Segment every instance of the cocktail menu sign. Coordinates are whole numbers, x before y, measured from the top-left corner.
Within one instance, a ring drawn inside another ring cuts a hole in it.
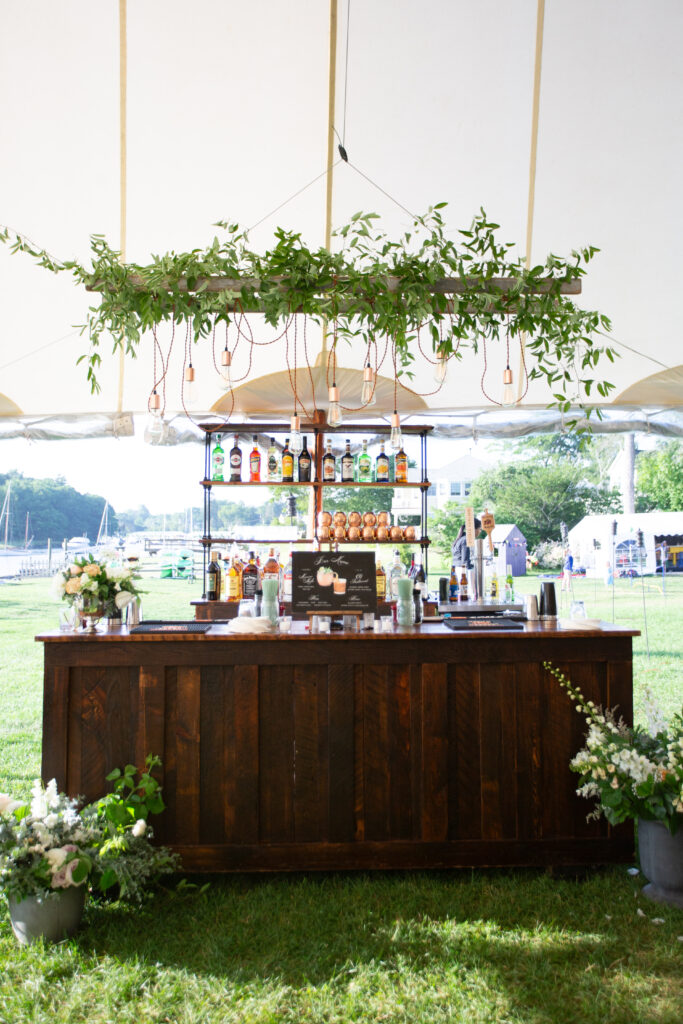
[[[292,607],[294,612],[315,612],[333,614],[375,612],[377,603],[376,590],[376,569],[374,552],[294,552],[292,556]]]

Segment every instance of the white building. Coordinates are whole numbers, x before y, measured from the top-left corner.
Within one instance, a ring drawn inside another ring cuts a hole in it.
[[[428,513],[442,508],[447,502],[452,501],[466,504],[474,480],[484,471],[491,468],[491,464],[475,457],[469,453],[437,469],[429,469],[429,477],[431,485],[428,491]]]

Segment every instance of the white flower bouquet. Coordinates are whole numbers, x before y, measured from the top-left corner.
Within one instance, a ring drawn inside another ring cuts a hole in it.
[[[585,699],[583,694],[557,669],[545,661],[544,666],[558,681],[576,705],[576,710],[586,718],[588,729],[585,745],[570,762],[570,769],[580,775],[582,785],[576,790],[579,795],[597,800],[597,805],[588,818],[604,816],[613,825],[629,819],[640,819],[662,822],[673,835],[683,824],[683,716],[677,713],[668,725],[654,712],[649,713],[650,725],[648,729],[641,726],[629,727],[609,709],[604,709]]]
[[[133,568],[112,566],[105,561],[99,562],[90,555],[86,557],[78,557],[65,569],[58,574],[55,581],[55,594],[71,605],[77,605],[87,613],[88,609],[103,608],[103,614],[113,617],[118,616],[127,605],[142,593],[137,586],[137,581],[140,577],[138,572]]]

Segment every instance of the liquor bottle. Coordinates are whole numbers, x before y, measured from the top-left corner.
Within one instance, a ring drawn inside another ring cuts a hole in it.
[[[386,573],[383,568],[381,563],[377,561],[376,572],[376,582],[377,598],[378,602],[384,602],[386,599]]]
[[[275,551],[272,546],[269,551],[269,555],[262,569],[262,579],[266,579],[269,578],[279,580],[280,574],[280,565],[275,555]]]
[[[427,582],[423,564],[420,562],[417,567],[414,577],[415,588],[419,590],[421,595],[424,597],[427,591]]]
[[[271,437],[269,446],[267,452],[267,477],[268,481],[278,481],[280,474],[280,468],[278,452],[275,442],[275,438]]]
[[[261,478],[260,473],[261,457],[257,442],[257,435],[253,435],[253,448],[250,454],[249,464],[250,466],[250,482],[260,482]]]
[[[290,550],[290,555],[287,561],[283,575],[283,601],[286,601],[290,605],[292,601],[292,553]]]
[[[499,596],[499,586],[497,573],[494,567],[492,574],[490,586],[490,596],[492,600],[497,600]]]
[[[241,574],[235,557],[233,556],[227,575],[227,580],[226,591],[227,601],[232,603],[240,601],[241,591]]]
[[[384,450],[384,442],[382,442],[380,452],[376,459],[376,471],[375,475],[377,483],[388,483],[390,480],[390,461]]]
[[[407,574],[409,578],[414,578],[417,571],[417,567],[415,561],[415,554],[411,552],[411,563]]]
[[[312,462],[310,453],[307,447],[307,437],[304,435],[302,450],[298,458],[298,478],[299,482],[311,482],[311,464]]]
[[[358,482],[364,483],[368,483],[372,482],[372,462],[370,457],[367,452],[367,440],[363,440],[362,445],[362,451],[358,458]]]
[[[239,435],[234,434],[234,444],[229,454],[230,464],[230,482],[237,482],[241,481],[242,458],[242,453],[239,447]]]
[[[505,581],[505,603],[514,603],[514,582],[512,572],[512,567],[509,563],[507,566],[507,571]]]
[[[459,595],[459,587],[457,574],[455,565],[452,565],[449,583],[449,598],[450,602],[457,602]]]
[[[211,466],[211,476],[214,481],[224,481],[224,451],[221,445],[221,434],[216,434],[216,444],[212,451]]]
[[[287,437],[282,455],[282,482],[293,482],[294,476],[294,457],[289,448],[289,440]]]
[[[395,479],[397,483],[408,483],[408,459],[402,447],[395,455]]]
[[[390,600],[394,601],[398,601],[398,580],[404,576],[404,572],[400,557],[400,553],[397,549],[394,553],[394,561],[390,569],[389,580]]]
[[[413,621],[416,624],[422,623],[423,616],[422,590],[417,587],[413,589],[413,604],[414,608]]]
[[[463,566],[459,586],[459,598],[460,602],[466,602],[468,599],[468,592],[467,573],[465,568]]]
[[[255,552],[249,551],[249,560],[242,572],[242,598],[247,599],[253,599],[259,586],[259,571],[256,564]]]
[[[221,572],[218,560],[219,554],[211,552],[210,559],[207,569],[206,582],[206,596],[208,601],[215,601],[219,600],[220,592],[220,584]]]
[[[346,439],[346,450],[341,458],[341,482],[353,482],[354,472],[354,462],[350,447],[350,440]]]
[[[326,441],[326,451],[322,460],[322,466],[323,482],[334,482],[336,479],[336,459],[331,450],[331,441]]]

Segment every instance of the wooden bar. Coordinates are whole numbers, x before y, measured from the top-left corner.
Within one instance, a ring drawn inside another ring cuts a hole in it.
[[[94,799],[107,789],[105,775],[130,759],[141,765],[149,752],[161,756],[166,811],[155,826],[158,836],[180,853],[187,871],[259,871],[581,864],[630,861],[633,854],[632,828],[585,821],[591,803],[576,796],[569,760],[582,744],[584,726],[571,701],[543,667],[544,659],[559,667],[596,703],[617,704],[627,722],[632,717],[632,630],[606,624],[595,630],[559,630],[528,622],[523,631],[454,632],[432,623],[389,634],[357,633],[310,635],[304,622],[295,622],[290,635],[231,636],[226,625],[215,622],[205,635],[128,634],[125,628],[95,635],[52,633],[36,638],[45,643],[43,773],[72,794]]]

